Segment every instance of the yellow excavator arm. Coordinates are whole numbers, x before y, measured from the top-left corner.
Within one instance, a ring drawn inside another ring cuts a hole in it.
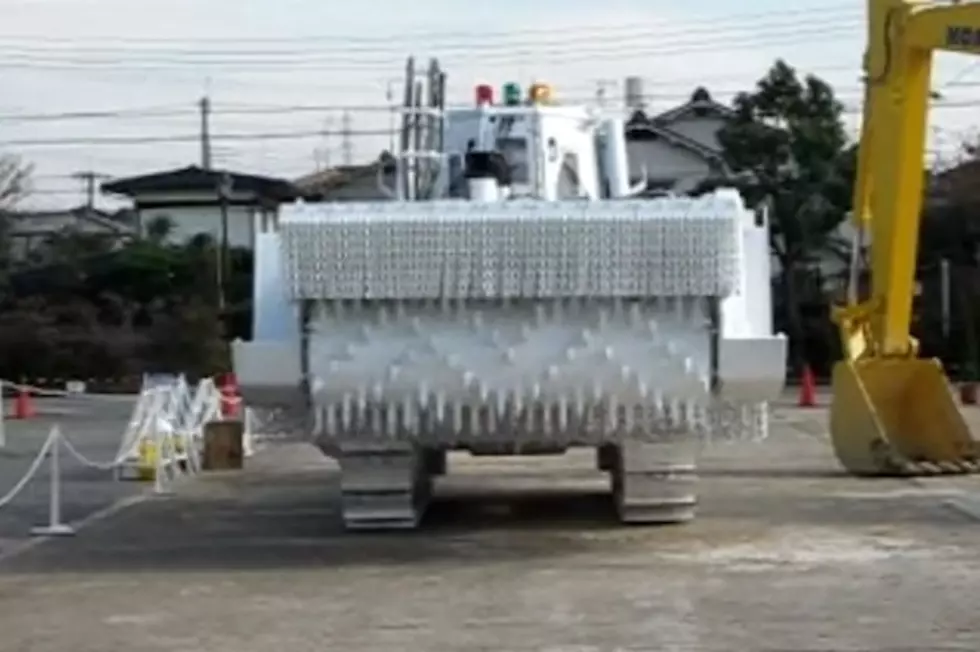
[[[853,202],[853,217],[859,230],[870,237],[871,296],[834,311],[840,329],[845,358],[834,369],[830,430],[835,452],[846,469],[857,474],[911,474],[980,472],[980,453],[951,394],[939,361],[918,358],[918,345],[910,333],[921,210],[925,177],[924,160],[933,53],[941,50],[980,54],[980,1],[941,6],[925,0],[868,0],[868,44],[865,56],[866,89]]]

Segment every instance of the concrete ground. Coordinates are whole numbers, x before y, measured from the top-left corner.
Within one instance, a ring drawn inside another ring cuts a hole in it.
[[[980,650],[980,524],[969,514],[980,492],[980,479],[864,480],[842,476],[829,453],[825,436],[826,411],[780,407],[768,442],[716,444],[704,453],[701,517],[689,526],[626,529],[615,524],[605,478],[594,471],[590,453],[532,460],[455,459],[421,533],[357,536],[341,532],[336,502],[337,480],[333,465],[305,445],[274,446],[251,459],[247,471],[202,477],[178,486],[176,496],[148,499],[88,525],[73,539],[49,541],[0,561],[0,649],[7,651],[126,651],[479,650],[873,651]],[[980,410],[969,415],[980,427]]]

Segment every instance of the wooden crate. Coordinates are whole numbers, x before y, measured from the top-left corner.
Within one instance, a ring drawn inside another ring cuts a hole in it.
[[[240,420],[220,420],[207,423],[204,428],[204,450],[202,464],[203,470],[227,470],[242,469],[244,460],[243,447],[244,423]]]

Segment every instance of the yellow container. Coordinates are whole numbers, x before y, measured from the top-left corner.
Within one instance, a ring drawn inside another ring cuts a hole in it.
[[[150,481],[155,480],[158,459],[159,457],[158,448],[155,441],[148,439],[144,439],[140,441],[138,448],[137,473],[139,479]]]

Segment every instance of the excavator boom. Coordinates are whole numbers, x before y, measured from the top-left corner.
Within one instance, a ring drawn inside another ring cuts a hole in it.
[[[861,474],[904,474],[977,472],[979,451],[952,397],[939,360],[919,359],[917,343],[910,333],[924,176],[923,169],[933,53],[942,50],[980,54],[980,1],[940,6],[926,0],[868,0],[868,45],[865,57],[866,92],[853,205],[857,227],[871,236],[871,296],[835,311],[846,357],[834,369],[830,430],[837,457],[849,471]]]

